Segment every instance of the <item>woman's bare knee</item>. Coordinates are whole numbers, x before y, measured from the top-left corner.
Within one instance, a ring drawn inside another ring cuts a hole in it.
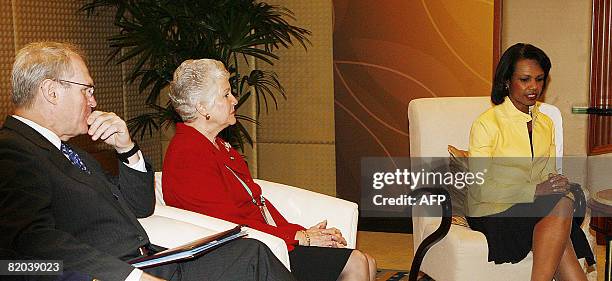
[[[363,254],[367,257],[366,258],[368,263],[368,265],[370,276],[370,280],[375,280],[377,271],[377,266],[376,261],[373,257],[366,253]]]
[[[370,255],[366,253],[363,253],[365,256],[367,260],[369,266],[372,267],[376,268],[377,265],[376,262],[375,258]]]
[[[363,269],[367,268],[368,264],[368,260],[367,255],[358,250],[353,250],[347,262],[348,265],[349,261],[353,267],[354,265],[355,269],[359,268],[363,268]]]
[[[370,280],[369,276],[368,259],[366,255],[358,250],[353,250],[338,280]]]

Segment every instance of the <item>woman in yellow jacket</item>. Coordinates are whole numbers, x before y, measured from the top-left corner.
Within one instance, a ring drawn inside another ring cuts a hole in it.
[[[502,56],[496,70],[491,96],[494,106],[479,116],[472,126],[470,134],[470,170],[474,172],[485,172],[484,184],[470,187],[467,198],[469,227],[481,232],[486,236],[489,249],[489,260],[497,263],[518,262],[525,258],[529,252],[533,250],[533,263],[531,280],[587,280],[577,259],[585,257],[590,264],[594,263],[593,255],[584,234],[573,220],[573,200],[569,192],[569,183],[567,177],[555,173],[555,151],[554,126],[551,119],[539,111],[539,99],[545,89],[551,64],[547,55],[536,46],[520,43],[509,48]]]

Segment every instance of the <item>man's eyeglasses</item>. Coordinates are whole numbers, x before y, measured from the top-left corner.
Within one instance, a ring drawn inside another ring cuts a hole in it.
[[[87,97],[91,98],[94,94],[95,86],[93,85],[85,84],[67,80],[60,79],[56,79],[56,81],[83,86],[86,87],[86,92]]]

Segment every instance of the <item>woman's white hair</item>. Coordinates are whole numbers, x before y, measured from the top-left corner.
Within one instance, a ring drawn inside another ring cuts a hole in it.
[[[214,94],[219,90],[216,82],[220,79],[229,79],[229,73],[221,62],[213,59],[200,59],[196,60],[186,60],[175,70],[169,96],[174,107],[185,123],[194,119],[198,116],[196,107],[198,102],[209,104],[214,100]]]

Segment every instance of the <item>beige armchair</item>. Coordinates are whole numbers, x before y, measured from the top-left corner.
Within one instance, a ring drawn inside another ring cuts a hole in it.
[[[473,121],[483,112],[491,106],[490,97],[446,97],[442,98],[428,98],[412,100],[409,105],[408,110],[410,141],[410,157],[443,157],[448,158],[447,146],[450,144],[461,149],[467,149],[470,128]],[[420,269],[437,281],[467,281],[492,280],[501,281],[530,280],[532,260],[531,252],[524,260],[516,264],[505,264],[497,265],[487,261],[488,252],[487,243],[484,235],[465,226],[451,225],[448,234],[428,251],[425,256]],[[418,216],[421,211],[417,206],[413,210],[413,235],[414,249],[418,248],[425,238],[438,228],[441,218]],[[561,171],[561,157],[563,153],[563,135],[561,114],[555,106],[548,104],[542,104],[541,111],[551,117],[555,123],[557,145],[558,165],[558,170]]]

